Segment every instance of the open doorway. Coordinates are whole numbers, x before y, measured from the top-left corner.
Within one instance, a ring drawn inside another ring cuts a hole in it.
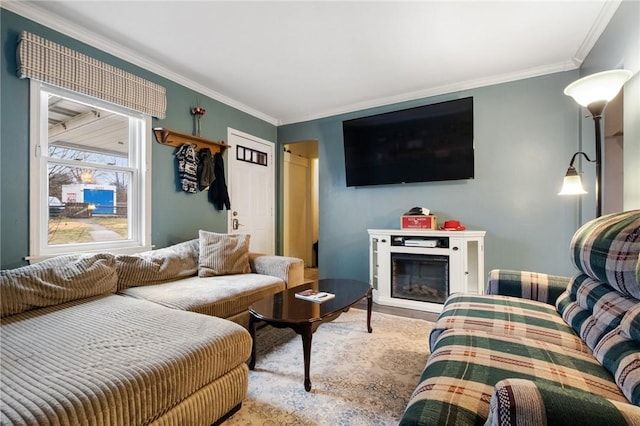
[[[318,144],[318,140],[306,140],[284,145],[283,226],[283,255],[303,258],[305,265],[305,279],[314,280],[318,277],[319,226],[319,213]]]
[[[603,203],[602,214],[619,212],[623,210],[623,205],[624,193],[623,189],[624,179],[624,158],[623,154],[624,150],[623,135],[623,89],[613,100],[608,103],[604,113],[604,135],[603,158],[603,178],[602,199]]]

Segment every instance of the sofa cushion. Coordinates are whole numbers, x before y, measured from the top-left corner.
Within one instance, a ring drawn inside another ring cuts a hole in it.
[[[640,299],[639,255],[640,251],[640,210],[636,210],[602,216],[586,223],[574,234],[570,246],[571,259],[579,271],[598,281],[605,282],[624,294]]]
[[[199,235],[200,256],[199,261],[198,276],[202,277],[206,277],[235,274],[245,274],[251,272],[249,261],[250,234],[222,234],[200,230]]]
[[[475,425],[484,424],[489,413],[490,402],[494,387],[500,380],[516,378],[530,380],[569,389],[580,390],[625,403],[625,398],[608,371],[604,369],[592,355],[534,339],[510,335],[497,335],[477,330],[446,330],[440,336],[422,374],[420,381],[409,402],[400,425],[434,424]]]
[[[246,394],[247,367],[245,363],[251,351],[251,337],[245,329],[225,320],[166,308],[154,303],[116,295],[107,295],[21,313],[2,321],[2,343],[0,349],[2,372],[2,387],[0,409],[0,424],[41,425],[144,425],[153,424],[174,409],[184,408],[185,402],[212,383],[234,371],[242,373],[238,380],[219,383],[227,389],[218,405],[240,392],[240,402]],[[209,424],[204,422],[190,423],[188,414],[172,424]],[[200,394],[199,401],[205,404],[208,400]],[[199,410],[192,403],[188,408]]]
[[[120,291],[120,294],[151,301],[167,307],[226,318],[246,311],[253,302],[282,290],[286,287],[284,282],[278,278],[272,276],[250,273],[201,278],[197,277],[191,277],[176,281],[150,286],[130,288]]]
[[[636,304],[622,319],[620,326],[605,336],[594,350],[594,354],[601,363],[614,375],[616,382],[630,402],[636,405],[640,405],[640,304]]]
[[[45,260],[38,263],[10,270],[0,270],[0,292],[2,296],[0,300],[0,316],[4,317],[37,308],[55,305],[74,300],[82,299],[101,294],[112,293],[116,292],[117,276],[115,258],[110,254],[86,254],[82,255],[67,255]]]
[[[118,273],[118,289],[124,289],[137,286],[153,285],[194,275],[198,272],[198,263],[199,239],[195,239],[164,248],[131,255],[116,255],[116,265]]]
[[[571,279],[568,290],[557,299],[557,309],[568,324],[575,330],[592,350],[605,335],[619,325],[626,312],[635,306],[638,301],[631,297],[625,296],[606,284],[595,280],[586,275],[582,274]]]
[[[495,296],[454,294],[448,298],[438,319],[431,332],[430,343],[432,350],[440,334],[447,329],[463,329],[484,331],[501,335],[509,335],[525,337],[552,343],[579,351],[590,352],[590,350],[568,325],[563,320],[552,305],[541,302],[506,296]]]

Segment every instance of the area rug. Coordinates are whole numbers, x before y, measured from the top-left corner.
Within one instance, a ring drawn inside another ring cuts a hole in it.
[[[332,322],[321,325],[313,335],[310,370],[311,392],[304,391],[304,368],[301,338],[292,331],[265,326],[257,331],[257,358],[255,370],[250,371],[248,396],[240,410],[226,421],[224,425],[261,425],[265,426],[286,425],[397,425],[428,359],[428,334],[433,324],[424,320],[412,319],[373,312],[372,318],[372,334],[366,332],[366,311],[353,308]]]

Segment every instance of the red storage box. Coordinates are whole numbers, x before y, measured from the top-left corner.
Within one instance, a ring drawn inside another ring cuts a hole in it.
[[[401,229],[420,229],[433,230],[437,229],[437,217],[434,215],[402,215],[401,218]]]

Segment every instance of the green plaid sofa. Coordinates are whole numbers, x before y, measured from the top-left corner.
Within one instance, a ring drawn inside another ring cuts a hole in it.
[[[640,425],[640,291],[640,209],[603,216],[585,224],[573,236],[570,247],[571,260],[579,273],[570,278],[523,271],[495,270],[490,272],[485,295],[455,294],[448,298],[430,336],[431,354],[399,425],[543,425],[547,424],[614,425]]]

